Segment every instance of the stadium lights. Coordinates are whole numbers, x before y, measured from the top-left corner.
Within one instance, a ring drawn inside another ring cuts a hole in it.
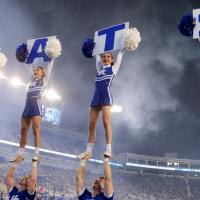
[[[177,162],[168,161],[167,164],[167,166],[178,166],[179,163]]]
[[[172,162],[167,162],[167,166],[171,166],[172,164]]]
[[[111,109],[111,112],[114,113],[118,113],[122,112],[122,107],[117,105],[113,105]]]
[[[61,97],[54,91],[56,90],[50,89],[48,90],[47,91],[45,95],[47,99],[52,100],[61,100]]]
[[[179,167],[169,167],[159,166],[149,165],[141,164],[131,163],[127,162],[126,165],[126,166],[133,167],[143,168],[150,169],[166,170],[170,171],[187,172],[200,173],[200,169],[183,168]]]
[[[163,170],[176,171],[176,168],[174,167],[165,167],[159,166],[149,165],[139,164],[131,163],[127,162],[126,165],[127,166],[138,167],[152,169],[158,169]]]
[[[178,166],[178,163],[176,162],[174,162],[174,166]]]
[[[0,74],[0,79],[4,79],[8,80],[8,77],[7,77],[1,73]]]
[[[13,77],[10,81],[11,84],[16,87],[21,86],[28,86],[22,82],[18,77]]]

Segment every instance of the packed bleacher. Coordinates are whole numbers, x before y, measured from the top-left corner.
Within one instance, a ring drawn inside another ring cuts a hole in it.
[[[191,200],[200,200],[200,193],[199,188],[200,182],[200,178],[196,178],[179,176],[159,175],[153,174],[143,174],[126,172],[126,171],[113,170],[113,180],[115,195],[115,200]],[[38,176],[37,195],[37,199],[58,199],[73,200],[77,199],[75,187],[75,169],[61,168],[52,167],[48,166],[40,165],[39,170]],[[99,176],[103,174],[100,173],[91,172],[89,167],[87,171],[86,181],[87,179],[87,188],[91,189],[92,181]],[[5,194],[6,191],[5,186],[5,174],[8,167],[4,165],[0,170],[1,174],[1,184],[0,186],[1,192]],[[21,176],[27,173],[30,169],[30,165],[24,164],[17,172],[17,176]]]

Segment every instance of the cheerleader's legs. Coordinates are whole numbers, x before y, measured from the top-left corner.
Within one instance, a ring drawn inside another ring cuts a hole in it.
[[[102,109],[102,115],[104,128],[105,130],[106,144],[111,144],[112,142],[112,135],[111,120],[111,106],[103,106]]]
[[[28,131],[31,123],[31,119],[29,118],[22,118],[21,121],[21,133],[20,144],[20,148],[18,150],[17,155],[13,158],[10,159],[10,162],[20,162],[24,160],[24,150],[26,145],[28,141]]]
[[[41,139],[40,130],[41,120],[41,116],[36,116],[32,118],[32,126],[34,137],[34,141],[35,147],[40,147],[41,145]]]
[[[103,123],[105,131],[106,146],[106,150],[104,154],[106,156],[111,157],[112,155],[111,151],[112,135],[111,120],[111,106],[103,106],[102,109],[102,113]]]
[[[100,110],[100,109],[95,107],[91,107],[89,113],[89,124],[88,137],[88,141],[87,146],[85,151],[77,156],[80,159],[90,159],[92,157],[93,149],[94,144],[96,139],[96,127],[97,123]]]
[[[26,143],[27,145],[28,139],[28,131],[31,123],[31,119],[29,118],[22,118],[21,121],[21,133],[20,144],[20,148],[25,148]]]
[[[41,136],[40,131],[41,133],[40,129],[41,121],[41,116],[36,116],[32,117],[32,126],[34,137],[35,151],[35,155],[34,155],[32,160],[35,161],[39,161],[39,149],[41,145]]]
[[[90,107],[89,116],[89,124],[88,139],[88,143],[95,143],[96,137],[96,127],[98,119],[99,113],[100,112],[99,108],[96,108],[92,107],[91,109]]]

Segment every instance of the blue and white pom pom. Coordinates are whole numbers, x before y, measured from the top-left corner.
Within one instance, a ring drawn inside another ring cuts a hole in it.
[[[6,55],[0,52],[0,67],[4,67],[6,65],[7,61],[7,57],[5,56]]]
[[[141,41],[140,32],[136,29],[138,28],[127,28],[129,29],[125,29],[123,35],[123,39],[124,47],[125,47],[127,51],[132,51],[138,48],[138,46]]]
[[[84,56],[88,58],[92,58],[93,56],[92,57],[94,46],[95,48],[95,44],[93,39],[87,38],[83,43],[81,49]]]
[[[195,19],[194,19],[192,14],[188,14],[184,15],[181,19],[180,24],[179,23],[178,28],[181,34],[188,37],[193,35],[193,30],[195,26]]]
[[[27,44],[23,43],[24,44],[19,45],[16,50],[16,59],[20,62],[25,62],[28,56],[28,53]]]
[[[45,52],[47,55],[49,57],[53,59],[54,59],[61,55],[62,47],[61,43],[60,43],[59,39],[55,38],[48,40],[45,47]]]

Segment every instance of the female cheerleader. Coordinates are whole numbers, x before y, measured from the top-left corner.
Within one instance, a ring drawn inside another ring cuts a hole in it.
[[[54,61],[50,61],[52,62],[48,65],[46,75],[44,68],[41,66],[37,66],[37,67],[33,69],[33,74],[30,83],[29,83],[26,97],[26,101],[23,113],[22,112],[21,125],[21,132],[20,147],[15,158],[10,160],[10,162],[19,162],[23,160],[24,160],[24,150],[26,143],[27,145],[28,137],[28,131],[31,124],[32,124],[32,126],[34,137],[35,153],[32,159],[34,161],[39,161],[39,150],[41,143],[40,128],[42,116],[41,98],[46,88],[49,81],[52,67]]]
[[[106,149],[105,154],[103,155],[111,158],[112,156],[112,151],[111,146],[112,140],[111,117],[111,109],[113,102],[112,96],[110,91],[111,83],[113,79],[118,71],[121,63],[122,57],[125,51],[125,49],[119,51],[116,59],[114,63],[113,61],[113,57],[111,53],[109,52],[103,53],[101,57],[98,54],[96,57],[96,65],[97,73],[95,83],[95,89],[93,97],[90,105],[89,118],[89,122],[88,141],[87,146],[85,151],[79,155],[78,154],[78,158],[83,159],[86,155],[90,157],[91,159],[96,136],[96,126],[99,114],[102,109],[102,116],[104,128],[105,129]]]

